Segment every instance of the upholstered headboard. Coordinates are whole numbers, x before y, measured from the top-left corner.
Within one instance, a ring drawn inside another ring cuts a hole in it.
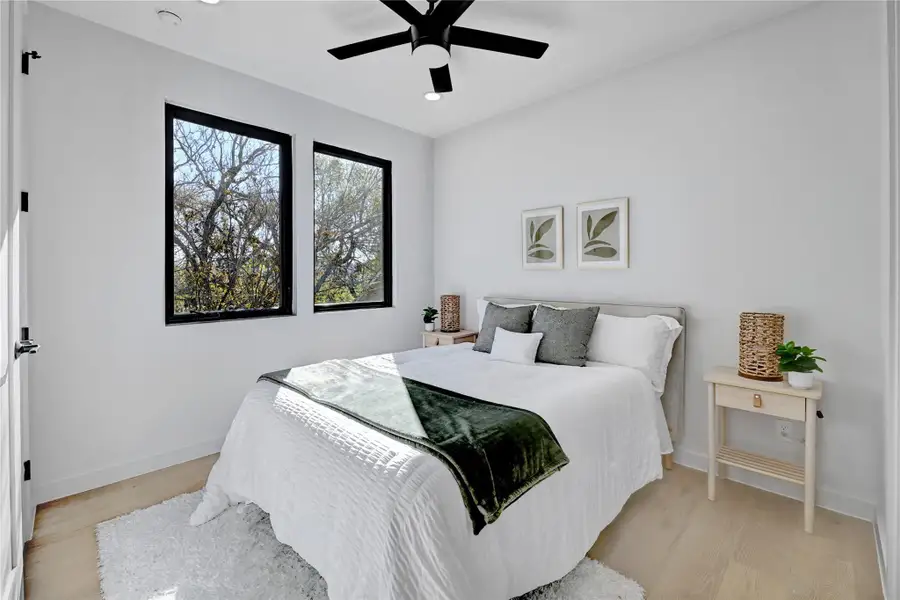
[[[677,320],[684,328],[674,346],[671,360],[668,368],[664,394],[662,400],[667,421],[673,440],[680,440],[683,427],[683,420],[685,401],[685,343],[687,330],[685,309],[680,307],[653,305],[625,304],[615,304],[595,302],[578,302],[492,297],[485,297],[486,300],[499,304],[532,304],[541,303],[552,306],[575,308],[598,306],[602,313],[624,317],[642,317],[652,315],[668,316]]]

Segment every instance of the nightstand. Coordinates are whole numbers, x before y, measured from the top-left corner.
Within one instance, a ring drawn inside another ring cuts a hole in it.
[[[804,390],[790,387],[787,383],[758,381],[739,376],[735,368],[717,367],[706,373],[704,379],[708,384],[708,412],[709,428],[708,451],[709,460],[708,477],[708,496],[710,501],[715,501],[717,464],[738,468],[798,484],[805,487],[804,514],[804,528],[807,533],[813,533],[815,501],[817,404],[822,395],[822,383],[817,381],[811,389]],[[805,464],[802,466],[735,449],[726,445],[725,409],[741,410],[805,423]]]
[[[423,347],[442,346],[457,344],[467,342],[475,342],[477,336],[477,332],[468,330],[462,330],[452,333],[439,331],[427,332],[422,332],[423,340]]]

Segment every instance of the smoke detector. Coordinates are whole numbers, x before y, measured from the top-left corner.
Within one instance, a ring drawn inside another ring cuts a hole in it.
[[[156,13],[160,21],[165,24],[173,26],[177,26],[181,24],[182,18],[176,13],[172,11],[165,9],[160,9]]]

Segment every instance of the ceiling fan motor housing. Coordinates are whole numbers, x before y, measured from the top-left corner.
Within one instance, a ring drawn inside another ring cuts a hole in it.
[[[450,54],[450,42],[449,37],[450,27],[431,28],[426,25],[421,27],[411,24],[410,29],[413,55],[419,47],[432,46],[436,46],[441,48],[445,51],[448,59]],[[433,65],[437,67],[442,65]]]

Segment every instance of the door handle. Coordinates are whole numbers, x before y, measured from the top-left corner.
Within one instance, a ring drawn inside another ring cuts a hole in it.
[[[41,346],[30,339],[24,339],[26,340],[17,341],[15,345],[14,354],[16,359],[20,357],[23,354],[34,354],[38,352]]]

